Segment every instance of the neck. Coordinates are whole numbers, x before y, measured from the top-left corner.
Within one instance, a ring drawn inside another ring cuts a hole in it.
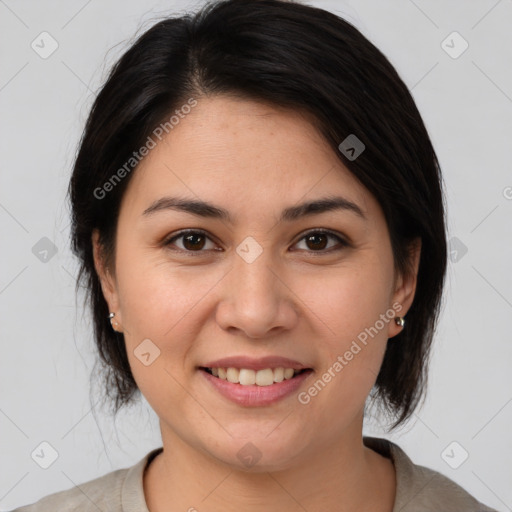
[[[245,470],[229,465],[185,443],[172,432],[162,428],[163,451],[153,460],[144,476],[144,490],[149,512],[162,512],[170,510],[168,504],[173,503],[173,510],[183,510],[192,512],[204,510],[229,512],[243,510],[247,512],[265,511],[294,512],[301,509],[313,512],[317,510],[348,511],[371,510],[375,512],[392,512],[396,485],[394,468],[391,461],[363,445],[361,429],[346,430],[335,445],[325,446],[323,450],[317,447],[290,462],[288,467],[275,470]]]

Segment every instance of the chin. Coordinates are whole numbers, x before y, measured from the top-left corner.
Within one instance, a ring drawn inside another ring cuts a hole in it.
[[[205,447],[213,457],[236,470],[254,473],[272,472],[285,470],[293,467],[298,456],[298,440],[295,441],[292,436],[289,436],[284,433],[278,436],[268,436],[267,431],[255,431],[254,436],[248,436],[246,432],[243,438],[230,438],[224,446],[217,444],[218,450],[212,450],[211,447]]]

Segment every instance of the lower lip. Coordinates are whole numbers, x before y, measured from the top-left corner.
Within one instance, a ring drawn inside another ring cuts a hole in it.
[[[248,385],[243,385],[218,378],[201,369],[199,370],[220,394],[239,405],[246,406],[264,406],[272,404],[290,395],[295,392],[309,375],[313,373],[310,369],[292,378],[268,386]]]

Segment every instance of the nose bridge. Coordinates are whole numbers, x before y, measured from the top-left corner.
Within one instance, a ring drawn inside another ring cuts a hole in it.
[[[280,272],[270,249],[256,246],[250,239],[245,246],[243,242],[237,249],[234,259],[227,290],[222,304],[218,311],[218,322],[225,329],[237,329],[244,332],[250,338],[264,337],[270,330],[274,331],[278,328],[290,328],[294,321],[295,312],[287,294],[287,289],[276,275]]]
[[[270,270],[276,265],[270,249],[266,248],[256,249],[249,241],[245,247],[242,243],[237,249],[237,256],[235,259],[233,271],[234,285],[234,292],[239,300],[241,299],[247,307],[251,307],[252,303],[254,308],[276,307],[276,293],[280,293],[276,284],[275,270]],[[242,252],[248,248],[248,252]]]

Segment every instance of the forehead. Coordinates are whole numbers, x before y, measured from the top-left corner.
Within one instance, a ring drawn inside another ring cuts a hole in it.
[[[372,207],[370,194],[344,166],[337,155],[306,116],[300,113],[254,101],[222,96],[199,99],[196,106],[165,134],[139,165],[125,195],[130,196],[130,202],[147,203],[167,194],[193,196],[223,205],[228,209],[235,207],[248,211],[249,205],[258,207],[260,212],[271,209],[276,203],[291,204],[313,197],[340,194],[357,203],[364,212]]]

